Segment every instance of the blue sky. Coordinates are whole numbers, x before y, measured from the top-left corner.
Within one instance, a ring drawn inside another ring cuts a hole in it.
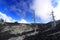
[[[8,22],[15,22],[15,21],[18,21],[18,22],[33,23],[34,22],[34,17],[33,16],[34,16],[34,12],[36,14],[36,22],[38,22],[38,23],[46,23],[52,20],[51,17],[48,14],[45,13],[50,13],[51,12],[52,8],[56,8],[58,6],[58,0],[50,0],[48,1],[48,0],[45,0],[45,2],[44,2],[44,0],[0,0],[0,12],[1,14],[0,14],[0,18],[2,18],[7,21],[8,20]],[[40,5],[41,3],[39,3],[41,1],[42,2],[42,5]],[[46,11],[41,11],[41,10],[46,10]],[[46,5],[46,7],[42,7]],[[5,16],[1,15],[4,14]],[[7,17],[4,19],[4,17]],[[46,15],[48,15],[47,17]],[[10,19],[8,19],[9,17]],[[40,1],[38,2],[38,1]],[[38,4],[40,4],[38,5]],[[45,9],[45,8],[47,8]],[[48,10],[50,10],[48,11]],[[24,15],[24,14],[26,14]],[[50,1],[50,2],[49,2]],[[46,3],[47,2],[47,3]],[[44,3],[45,3],[45,4]],[[41,7],[40,7],[41,6]],[[47,10],[46,9],[47,9]],[[44,18],[45,17],[45,18]]]

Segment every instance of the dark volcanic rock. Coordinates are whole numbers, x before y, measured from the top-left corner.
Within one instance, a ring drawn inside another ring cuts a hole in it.
[[[12,37],[17,37],[17,35],[8,33],[9,32],[2,32],[4,33],[0,33],[0,40],[6,40]]]

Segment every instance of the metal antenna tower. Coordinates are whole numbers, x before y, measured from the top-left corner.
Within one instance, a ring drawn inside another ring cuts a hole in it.
[[[54,14],[53,15],[54,12],[52,10],[52,18],[53,22],[52,27],[55,27],[56,25]]]
[[[34,23],[36,23],[35,16],[35,11],[34,14]]]
[[[35,31],[36,33],[37,27],[36,20],[35,11],[34,14],[34,21]]]

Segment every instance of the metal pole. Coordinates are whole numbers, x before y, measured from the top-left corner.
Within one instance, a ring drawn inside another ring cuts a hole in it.
[[[34,21],[35,31],[36,33],[37,27],[36,20],[35,11],[34,14]]]
[[[54,14],[53,15],[54,12],[52,10],[52,16],[53,22],[52,27],[55,27],[56,25]]]
[[[34,23],[36,23],[35,16],[35,11],[34,14]]]

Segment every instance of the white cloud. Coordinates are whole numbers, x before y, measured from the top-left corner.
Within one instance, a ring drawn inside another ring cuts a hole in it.
[[[35,9],[35,13],[37,17],[40,17],[43,22],[46,23],[50,21],[52,21],[52,18],[51,13],[53,9],[55,17],[56,20],[60,20],[60,0],[54,0],[59,3],[58,4],[56,7],[53,7],[52,2],[52,0],[34,0],[34,3],[32,7],[31,7],[34,11]]]
[[[1,12],[0,13],[0,18],[4,19],[4,21],[9,22],[14,22],[17,21],[12,18]]]
[[[18,21],[18,23],[29,23],[24,19],[18,20],[14,20],[14,19],[1,12],[0,13],[0,18],[4,19],[5,22],[13,22]]]
[[[21,21],[17,21],[20,23],[29,23],[24,19],[19,20]]]
[[[43,21],[43,22],[47,22],[51,21],[51,17],[50,14],[52,10],[51,0],[35,0],[33,6],[32,7],[33,11],[34,9],[35,11],[36,16],[40,17]]]
[[[60,0],[58,2],[58,6],[54,8],[54,12],[55,18],[56,20],[60,20]]]

